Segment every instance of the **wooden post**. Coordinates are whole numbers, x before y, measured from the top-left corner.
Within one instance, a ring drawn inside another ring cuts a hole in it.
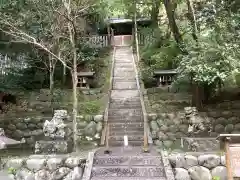
[[[107,124],[107,128],[106,137],[106,147],[104,148],[106,148],[104,152],[106,154],[110,154],[109,145],[109,124]]]
[[[224,142],[224,146],[226,154],[225,156],[226,160],[227,174],[228,180],[233,180],[232,170],[231,165],[230,158],[230,154],[229,145],[230,137],[226,137]]]

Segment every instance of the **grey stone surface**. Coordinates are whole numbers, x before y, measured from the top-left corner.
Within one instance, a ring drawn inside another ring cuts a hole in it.
[[[153,120],[150,122],[150,126],[152,130],[156,131],[160,130],[159,129],[157,122],[158,121]]]
[[[57,169],[51,174],[51,180],[62,180],[67,174],[71,172],[71,169],[66,167],[61,167]]]
[[[221,180],[227,180],[228,179],[227,176],[227,168],[224,166],[218,166],[214,168],[211,170],[212,177],[219,177],[220,179]]]
[[[169,160],[171,164],[174,168],[183,168],[187,169],[193,166],[197,166],[198,165],[198,161],[197,157],[191,155],[187,155],[175,153],[170,155],[169,156]]]
[[[28,159],[26,162],[26,166],[29,170],[34,171],[36,171],[41,169],[45,166],[46,162],[46,159]]]
[[[224,155],[220,157],[221,165],[225,166],[226,164],[226,159],[225,155]]]
[[[35,180],[34,173],[25,168],[21,168],[23,169],[20,169],[17,171],[15,176],[16,180]]]
[[[214,154],[210,155],[201,155],[198,157],[199,165],[206,167],[210,169],[211,169],[220,165],[220,156],[216,155],[212,155]]]
[[[175,180],[191,180],[191,179],[187,170],[182,168],[175,168],[174,170]]]
[[[185,158],[186,163],[185,168],[188,168],[193,166],[197,166],[198,165],[198,161],[197,157],[190,155],[186,155]]]
[[[192,180],[212,180],[212,176],[211,175],[210,170],[202,166],[194,166],[188,169],[188,171],[190,176]]]
[[[50,172],[44,169],[41,170],[35,173],[35,180],[50,180],[51,179],[51,175]]]
[[[95,115],[94,117],[94,121],[97,122],[102,122],[103,120],[103,115]]]
[[[8,160],[6,164],[6,168],[10,168],[19,169],[21,167],[22,167],[24,160],[25,159],[19,158],[16,158]]]
[[[51,170],[52,171],[57,169],[62,166],[63,162],[64,162],[63,159],[64,158],[51,158],[47,160],[47,165],[50,171]]]
[[[76,167],[77,166],[81,164],[82,163],[82,159],[81,159],[78,157],[70,157],[65,160],[65,165],[70,168]]]
[[[93,136],[95,135],[97,130],[96,129],[97,124],[93,121],[92,121],[85,127],[84,131],[86,135]]]
[[[3,180],[14,180],[7,172],[1,171],[0,172],[0,179]]]

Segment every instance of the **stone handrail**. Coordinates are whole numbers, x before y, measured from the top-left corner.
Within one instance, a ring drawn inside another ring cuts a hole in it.
[[[135,64],[136,62],[133,54],[131,55],[134,57],[132,57],[135,62],[134,65],[134,67],[136,75],[136,80],[138,91],[139,91],[140,99],[142,110],[144,121],[144,150],[148,150],[149,137],[148,122],[148,118],[146,108],[144,102],[142,91],[141,89],[142,89],[140,85],[138,73],[136,64]]]
[[[104,115],[104,128],[102,132],[101,141],[100,145],[103,146],[104,146],[105,142],[106,142],[107,145],[109,143],[105,141],[109,141],[108,140],[108,137],[107,137],[109,133],[106,133],[109,131],[108,118],[108,113],[111,97],[111,92],[113,85],[113,77],[114,69],[115,53],[116,49],[114,46],[112,58],[112,63],[111,70],[110,79],[108,93],[108,100]]]

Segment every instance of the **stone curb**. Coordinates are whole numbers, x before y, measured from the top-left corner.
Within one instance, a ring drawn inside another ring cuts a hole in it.
[[[164,168],[166,175],[166,179],[169,180],[175,180],[174,173],[173,175],[173,170],[171,166],[168,158],[168,154],[167,151],[161,151],[160,154],[161,154],[164,167]]]

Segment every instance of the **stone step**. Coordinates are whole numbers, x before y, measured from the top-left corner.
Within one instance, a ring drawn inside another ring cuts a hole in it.
[[[109,146],[114,147],[123,147],[124,145],[124,141],[119,141],[113,140],[115,141],[109,141]],[[143,145],[143,141],[128,141],[129,146],[136,147],[141,147]]]
[[[123,57],[115,57],[115,60],[114,61],[118,63],[128,63],[126,62],[131,63],[134,61],[131,59],[127,59]]]
[[[144,127],[125,127],[127,128],[119,127],[109,127],[109,131],[111,132],[115,131],[113,132],[124,132],[131,131],[144,132]]]
[[[127,71],[128,72],[128,71],[135,71],[133,63],[131,66],[128,66],[128,67],[122,67],[122,66],[120,66],[121,64],[115,65],[115,67],[114,67],[114,71]],[[118,65],[119,65],[119,66]]]
[[[127,123],[127,124],[135,122],[133,123],[143,123],[143,117],[141,116],[126,116],[128,117],[124,116],[111,116],[109,117],[108,118],[108,122],[113,123]]]
[[[109,127],[111,130],[115,130],[113,129],[118,130],[116,129],[128,130],[133,129],[131,130],[139,129],[144,127],[144,123],[142,122],[138,123],[140,122],[136,123],[138,122],[133,122],[131,123],[109,123]]]
[[[135,82],[136,84],[136,78],[134,77],[128,78],[130,77],[122,77],[124,78],[118,77],[113,77],[113,83],[118,82]]]
[[[125,102],[121,103],[114,102],[109,104],[109,108],[114,109],[119,109],[117,108],[122,109],[137,109],[141,108],[141,103],[139,102],[131,102],[133,103],[129,102]]]
[[[94,166],[123,166],[132,165],[130,166],[139,165],[144,165],[144,166],[148,165],[153,166],[151,165],[161,166],[163,165],[162,161],[161,156],[124,156],[111,156],[107,158],[108,157],[103,156],[99,156],[94,158]]]
[[[110,133],[110,136],[126,136],[124,135],[131,136],[135,136],[133,135],[139,136],[143,136],[144,134],[144,132],[142,131],[130,130],[128,131],[112,131],[108,132]]]
[[[110,167],[106,166],[108,167],[93,167],[92,170],[92,176],[105,177],[113,176],[122,177],[165,177],[164,167],[148,166],[134,166],[130,169],[127,165],[127,167]]]
[[[113,88],[112,89],[116,90],[121,89],[125,89],[123,90],[128,89],[137,89],[138,88],[136,82],[134,81],[124,82],[118,81],[120,82],[116,81],[113,81]]]
[[[141,108],[137,109],[133,108],[135,109],[114,109],[110,108],[108,111],[108,115],[111,116],[141,116],[142,114],[142,110]]]
[[[124,104],[140,104],[141,103],[140,98],[141,97],[132,97],[130,98],[110,98],[110,103],[118,103],[121,104],[119,103]]]
[[[128,137],[128,141],[143,141],[144,137],[143,136],[144,133],[140,134],[142,135],[129,135]],[[124,136],[119,135],[117,136],[109,136],[109,141],[124,141]]]
[[[113,77],[113,80],[122,81],[136,81],[136,80],[135,76],[131,76],[133,77]]]
[[[124,180],[167,180],[166,177],[124,177]],[[123,180],[123,178],[121,177],[92,177],[91,180]]]
[[[133,68],[134,66],[134,64],[132,63],[123,63],[115,62],[114,69],[117,68]]]
[[[144,152],[143,153],[142,147],[133,147],[129,146],[127,147],[110,147],[111,155],[112,156],[142,156],[146,157],[153,156],[159,156],[159,152],[157,152],[155,147],[151,146],[149,146],[150,151],[148,153]],[[95,154],[96,156],[100,156],[103,157],[103,156],[107,158],[109,157],[109,154],[104,154],[105,148],[100,148]]]
[[[139,90],[112,90],[111,93],[111,98],[114,99],[128,99],[138,97],[138,98],[140,97]]]
[[[114,72],[113,75],[114,79],[116,77],[125,78],[129,77],[134,78],[136,77],[136,75],[134,71],[131,72],[131,71],[126,72],[122,71],[120,72],[119,70],[118,72]]]

